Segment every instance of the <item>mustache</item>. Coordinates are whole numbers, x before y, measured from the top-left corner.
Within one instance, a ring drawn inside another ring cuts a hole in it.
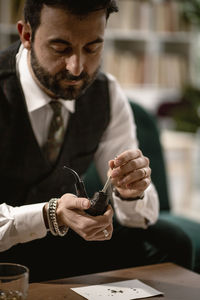
[[[64,80],[62,79],[72,81],[78,81],[83,79],[88,78],[88,76],[86,72],[85,71],[81,71],[83,72],[78,76],[75,76],[71,74],[67,71],[65,70],[61,72],[60,72],[55,75],[56,80]]]

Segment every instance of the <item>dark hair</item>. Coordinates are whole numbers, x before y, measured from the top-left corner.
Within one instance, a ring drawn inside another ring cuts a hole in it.
[[[40,24],[40,19],[41,11],[44,5],[61,8],[66,10],[70,12],[75,15],[79,15],[82,16],[86,15],[91,12],[102,9],[105,9],[107,19],[111,13],[119,11],[118,10],[118,6],[117,8],[116,0],[26,0],[24,8],[24,14],[25,22],[30,23],[32,30],[32,38],[33,38],[36,30]]]

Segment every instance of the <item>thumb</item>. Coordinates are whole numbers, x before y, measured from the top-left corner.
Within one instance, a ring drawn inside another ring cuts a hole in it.
[[[74,208],[80,209],[84,209],[84,210],[89,208],[91,204],[90,203],[89,199],[85,198],[76,198],[76,207]]]
[[[66,203],[68,208],[71,209],[79,209],[84,210],[89,208],[90,207],[90,203],[89,199],[85,198],[79,198],[76,196],[72,194],[65,194],[65,195],[61,197],[65,198]]]

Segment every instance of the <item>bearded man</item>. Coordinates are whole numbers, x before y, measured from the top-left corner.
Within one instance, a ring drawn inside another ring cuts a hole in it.
[[[118,10],[115,0],[26,0],[24,11],[24,20],[18,21],[18,30],[21,40],[0,53],[0,130],[1,142],[0,171],[1,187],[0,226],[1,240],[0,245],[1,261],[12,261],[26,265],[30,270],[30,281],[46,280],[149,263],[148,254],[144,246],[144,233],[148,227],[156,222],[159,211],[158,196],[151,179],[151,171],[148,160],[138,148],[135,125],[130,107],[124,93],[113,76],[100,72],[106,25],[110,14]],[[92,216],[85,212],[91,205],[87,197],[76,197],[72,176],[63,171],[63,166],[70,167],[82,177],[85,173],[93,160],[103,183],[110,174],[112,183],[112,199],[104,214],[100,216]],[[113,231],[113,213],[118,222]]]

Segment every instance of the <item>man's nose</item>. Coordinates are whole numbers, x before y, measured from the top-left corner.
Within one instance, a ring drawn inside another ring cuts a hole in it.
[[[75,76],[79,76],[83,70],[83,57],[80,55],[74,54],[72,55],[66,59],[66,68],[68,72],[69,70],[69,73]]]

